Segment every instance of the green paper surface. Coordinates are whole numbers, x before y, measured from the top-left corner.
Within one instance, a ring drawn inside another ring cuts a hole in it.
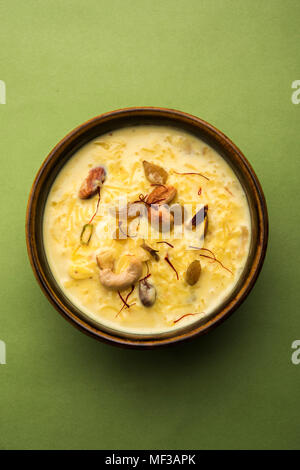
[[[7,449],[279,449],[299,449],[300,366],[292,363],[292,341],[300,339],[299,288],[299,144],[300,104],[292,104],[292,82],[299,80],[300,38],[299,26],[300,4],[299,0],[99,0],[0,0],[0,79],[6,83],[6,104],[0,104],[1,206],[1,290],[0,339],[6,343],[6,364],[0,365],[0,449]],[[62,318],[47,301],[34,278],[26,253],[24,223],[28,194],[35,175],[46,155],[67,132],[91,117],[118,108],[145,105],[175,108],[199,116],[219,128],[239,146],[255,169],[266,195],[270,220],[269,248],[263,270],[250,296],[234,315],[214,331],[189,343],[162,350],[146,351],[124,350],[99,343],[79,332]]]

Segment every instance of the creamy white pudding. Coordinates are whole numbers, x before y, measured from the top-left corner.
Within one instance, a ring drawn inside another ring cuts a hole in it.
[[[249,251],[251,226],[247,198],[240,183],[232,169],[218,153],[196,137],[175,128],[159,126],[137,126],[118,130],[95,139],[76,152],[59,173],[49,193],[44,214],[44,244],[49,265],[60,287],[74,304],[87,316],[95,322],[120,331],[145,334],[155,334],[178,328],[212,314],[233,290],[244,268]],[[168,213],[171,206],[186,216],[182,221],[174,220],[174,212]],[[170,222],[170,232],[161,228],[162,218]],[[130,215],[133,206],[138,203],[145,209]],[[200,213],[199,224],[193,224],[193,217]],[[126,213],[124,225],[122,207]],[[91,183],[95,185],[89,193]],[[151,210],[150,203],[156,206]]]

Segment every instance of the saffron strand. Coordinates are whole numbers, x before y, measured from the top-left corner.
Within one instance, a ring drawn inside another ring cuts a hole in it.
[[[174,271],[176,275],[177,279],[178,281],[179,279],[178,273],[177,271],[171,262],[168,257],[168,255],[166,255],[164,259],[165,259],[165,260]]]

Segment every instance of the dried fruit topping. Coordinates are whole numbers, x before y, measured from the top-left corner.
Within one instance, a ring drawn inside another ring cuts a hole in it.
[[[152,248],[143,241],[142,245],[141,246],[145,251],[149,252],[152,257],[157,261],[160,259],[158,254],[158,250],[156,250]]]
[[[79,198],[83,199],[87,199],[91,197],[96,194],[103,184],[105,180],[106,174],[105,170],[102,166],[98,166],[98,167],[93,168],[90,170],[88,175],[83,182],[80,188],[79,193]]]
[[[191,225],[194,227],[198,226],[198,225],[204,221],[205,217],[207,217],[208,207],[208,205],[205,205],[194,215],[191,221]]]
[[[199,279],[201,272],[201,265],[199,261],[198,260],[194,260],[188,267],[187,271],[186,272],[186,280],[189,285],[193,285],[196,284]]]
[[[196,227],[202,223],[204,223],[204,227],[203,232],[205,237],[208,227],[208,205],[205,205],[197,212],[187,224],[187,227],[190,229]]]
[[[80,236],[80,241],[82,245],[88,245],[92,235],[93,231],[93,225],[89,223],[84,225]]]
[[[151,307],[155,302],[157,293],[156,294],[156,289],[153,284],[149,282],[147,278],[145,278],[139,281],[139,297],[142,304],[147,307]]]
[[[168,177],[168,173],[161,167],[145,160],[144,159],[143,164],[145,175],[149,182],[156,184],[162,184],[166,183]]]
[[[155,187],[153,191],[148,195],[146,200],[147,204],[167,204],[169,203],[175,198],[177,191],[173,186],[169,186],[162,185]]]
[[[200,247],[190,246],[189,248],[201,251],[204,251],[208,253],[209,254],[204,254],[200,253],[199,256],[212,260],[212,263],[215,262],[219,264],[224,269],[232,274],[234,273],[229,269],[230,268],[225,267],[221,261],[217,259],[214,253],[210,250],[206,248]]]
[[[102,285],[109,289],[122,291],[130,287],[141,277],[143,269],[143,263],[138,259],[132,256],[129,266],[123,271],[119,273],[115,273],[113,267],[114,267],[113,258],[104,259],[99,253],[96,258],[99,269],[99,278]]]

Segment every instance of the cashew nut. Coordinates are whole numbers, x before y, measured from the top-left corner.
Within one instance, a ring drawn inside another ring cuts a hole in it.
[[[143,270],[143,264],[138,258],[132,257],[131,261],[127,269],[122,272],[118,274],[113,271],[113,262],[112,258],[106,258],[104,261],[101,254],[96,257],[98,266],[100,270],[99,275],[101,284],[107,288],[114,290],[124,290],[132,285],[141,277]]]

